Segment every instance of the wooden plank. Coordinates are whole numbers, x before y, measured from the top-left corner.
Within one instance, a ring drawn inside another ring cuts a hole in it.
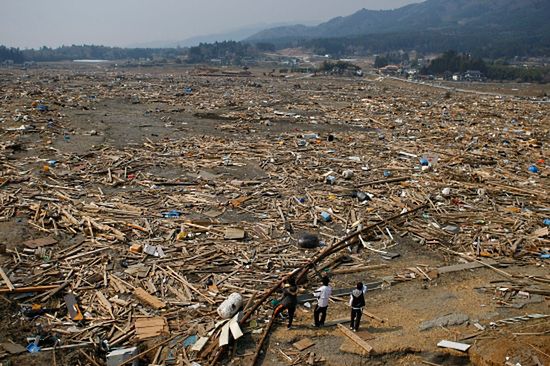
[[[6,285],[9,289],[10,291],[14,291],[15,289],[14,285],[12,283],[9,278],[6,274],[2,268],[1,266],[0,268],[0,275],[4,281]]]
[[[144,328],[146,327],[150,327],[165,326],[166,324],[166,318],[162,317],[153,317],[151,318],[136,318],[135,323],[137,325]]]
[[[464,352],[468,350],[471,346],[471,345],[451,341],[443,340],[437,344],[438,347],[449,348],[457,350]]]
[[[140,288],[136,288],[134,291],[134,295],[142,302],[148,305],[157,310],[166,307],[166,304],[156,297],[146,292],[144,289]]]
[[[39,292],[46,291],[58,288],[58,285],[47,285],[43,286],[39,286],[23,287],[15,288],[12,290],[8,288],[2,289],[0,289],[0,294],[14,292],[14,293],[35,292]]]
[[[205,346],[209,339],[209,337],[200,337],[195,343],[192,347],[191,350],[192,351],[200,352],[204,346]]]
[[[343,318],[327,321],[324,323],[324,327],[336,326],[339,324],[345,323],[349,323],[350,322],[350,318],[348,317],[344,318]],[[314,327],[312,324],[311,327]]]
[[[225,346],[229,344],[229,335],[230,331],[229,327],[229,323],[226,323],[222,328],[221,333],[219,339],[219,346],[221,347]]]
[[[241,329],[238,323],[238,319],[239,313],[238,313],[230,320],[229,325],[229,327],[232,335],[235,340],[236,340],[243,336],[242,330]]]
[[[448,266],[438,268],[437,270],[439,274],[449,273],[470,269],[474,269],[479,268],[484,266],[483,264],[475,262],[470,262],[468,263],[464,263]],[[486,263],[492,265],[496,264],[496,261],[488,259],[490,260],[488,260],[483,261]]]
[[[229,325],[229,327],[234,339],[236,340],[243,336],[243,334],[238,322],[230,322]]]
[[[136,332],[137,337],[141,340],[163,335],[169,334],[169,329],[167,319],[163,317],[155,317],[151,318],[136,318],[134,325]]]
[[[102,306],[108,310],[112,318],[114,319],[114,316],[112,310],[112,306],[110,302],[101,291],[96,291],[96,295],[98,299]]]
[[[346,338],[342,343],[339,349],[340,352],[354,354],[362,356],[368,356],[369,352],[365,351],[364,349],[360,347],[354,342],[349,339]]]
[[[55,244],[58,242],[56,239],[49,237],[46,237],[42,238],[24,241],[23,244],[24,245],[29,248],[34,249],[44,246],[47,246]]]
[[[390,266],[386,264],[380,264],[378,265],[374,265],[360,266],[348,268],[344,268],[330,271],[330,273],[334,275],[337,274],[347,274],[351,273],[362,272],[372,270],[387,268]]]
[[[230,227],[225,229],[224,235],[224,239],[227,240],[243,240],[246,234],[245,231],[241,228],[232,228]]]
[[[370,352],[373,348],[359,336],[341,324],[338,324],[338,329],[347,337],[355,343],[360,347],[364,349],[366,352]]]
[[[381,323],[384,323],[384,319],[382,319],[369,312],[365,310],[363,310],[363,314],[368,317],[378,321]]]
[[[0,343],[0,347],[1,347],[7,352],[11,354],[17,354],[25,352],[27,352],[26,348],[18,344],[9,342],[2,342],[4,343]]]
[[[293,343],[293,346],[300,351],[302,351],[314,345],[315,343],[309,338],[305,338],[297,342]]]

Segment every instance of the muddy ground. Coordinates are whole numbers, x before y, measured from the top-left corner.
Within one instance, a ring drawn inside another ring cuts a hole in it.
[[[533,313],[548,314],[548,297],[541,296],[538,301],[516,308],[496,294],[494,287],[504,276],[489,268],[480,268],[442,275],[430,281],[415,279],[398,283],[384,289],[373,289],[367,293],[367,310],[384,322],[363,316],[362,329],[357,334],[373,346],[374,351],[369,356],[354,354],[361,351],[349,345],[340,350],[345,339],[335,326],[318,329],[311,328],[312,310],[299,306],[294,328],[287,332],[283,322],[279,323],[269,338],[263,361],[263,365],[289,365],[283,353],[293,357],[298,353],[291,347],[294,342],[309,336],[316,344],[307,350],[325,359],[327,365],[503,365],[508,360],[511,365],[550,365],[550,321],[546,318],[498,327],[489,325],[493,321]],[[282,119],[251,124],[234,118],[230,114],[247,111],[246,104],[218,109],[213,106],[175,106],[165,101],[151,98],[141,102],[135,85],[130,89],[90,98],[89,108],[71,108],[70,103],[52,107],[53,132],[49,132],[46,118],[36,124],[43,132],[17,136],[18,148],[3,156],[5,163],[36,156],[36,164],[28,164],[30,174],[39,175],[43,161],[58,158],[58,152],[84,155],[106,145],[122,148],[131,145],[141,145],[150,141],[157,142],[176,137],[183,140],[188,136],[213,136],[225,139],[275,139],[281,132],[332,134],[343,132],[376,132],[376,126],[357,125],[352,120],[321,123],[296,122],[291,115]],[[300,108],[299,95],[310,90],[332,90],[352,83],[363,97],[390,98],[396,95],[406,98],[406,90],[417,91],[418,86],[379,78],[365,79],[312,78],[305,81],[297,78],[271,80],[260,73],[253,80],[271,95],[276,94],[278,101],[271,101],[273,108],[308,116],[312,121],[321,116],[320,112]],[[336,275],[331,278],[334,288],[349,288],[357,281],[374,281],[420,264],[443,267],[457,262],[457,258],[436,247],[419,246],[412,242],[392,248],[401,256],[389,261],[376,254],[363,252],[358,254],[368,265],[387,264],[387,268],[356,274]],[[100,68],[83,69],[87,78],[71,75],[74,70],[64,65],[52,67],[52,74],[59,74],[60,81],[43,81],[42,70],[0,70],[4,87],[11,82],[38,83],[37,88],[60,88],[60,94],[78,88],[81,95],[95,95],[96,83],[106,82],[100,77],[108,71]],[[26,345],[25,337],[36,333],[35,324],[21,317],[15,299],[0,297],[0,343],[9,340]],[[37,229],[27,223],[28,217],[17,217],[0,220],[0,242],[8,249],[21,248],[21,241],[38,236]],[[254,88],[250,79],[194,78],[195,87],[203,93],[225,89],[228,93],[253,92]],[[141,76],[146,83],[158,83],[154,75],[175,74],[177,89],[181,88],[190,69],[171,69],[132,69],[123,71],[124,78],[114,83],[135,83]],[[244,167],[218,167],[210,172],[240,179],[259,179],[265,174],[258,164],[251,163]],[[519,278],[530,276],[548,277],[548,264],[514,263],[499,268]],[[456,313],[468,315],[469,320],[465,324],[419,331],[421,322]],[[43,354],[12,356],[2,361],[2,365],[53,365],[53,354]],[[443,339],[457,341],[477,332],[476,322],[487,328],[485,332],[467,340],[473,346],[466,353],[438,348],[437,343]],[[249,333],[236,353],[234,364],[248,365],[254,348],[254,339]],[[347,297],[332,300],[327,321],[348,318]],[[409,96],[420,104],[424,98],[438,103],[449,97],[443,91],[422,86],[422,93]],[[151,166],[147,172],[157,177],[172,178],[185,176],[188,172],[179,171],[177,166]],[[87,364],[73,352],[56,351],[56,363],[64,365]],[[230,222],[255,220],[244,213],[226,212],[219,220]],[[350,102],[336,98],[326,98],[320,103],[332,103],[333,109],[344,108]],[[73,245],[75,238],[60,238],[59,249]],[[524,86],[502,85],[510,94],[516,89],[524,91]],[[140,188],[119,186],[110,189],[129,192]],[[17,97],[2,92],[5,101],[17,102]],[[215,110],[215,114],[207,114],[206,110]],[[7,120],[2,124],[17,125]]]

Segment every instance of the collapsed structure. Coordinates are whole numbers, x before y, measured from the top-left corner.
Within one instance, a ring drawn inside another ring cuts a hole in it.
[[[317,271],[341,277],[383,268],[405,248],[412,245],[424,251],[445,252],[451,265],[460,259],[506,273],[496,267],[502,257],[539,267],[548,257],[549,206],[547,148],[550,123],[547,104],[520,98],[446,93],[440,90],[383,79],[212,77],[155,70],[149,72],[60,68],[52,71],[38,68],[30,71],[2,70],[0,205],[0,272],[2,279],[3,326],[13,333],[3,340],[5,352],[1,356],[11,358],[23,352],[56,353],[67,363],[128,364],[145,357],[152,364],[205,364],[228,360],[256,360],[271,324],[272,300],[285,277],[299,274],[304,295],[315,287]],[[418,278],[431,281],[439,275],[436,266],[416,266],[384,276],[386,285]],[[517,290],[548,296],[548,276],[532,276],[516,285]],[[216,310],[233,292],[242,296],[237,308],[223,319]],[[297,244],[307,232],[320,238],[311,249]],[[233,340],[246,344],[240,355]],[[307,362],[322,362],[315,356]]]

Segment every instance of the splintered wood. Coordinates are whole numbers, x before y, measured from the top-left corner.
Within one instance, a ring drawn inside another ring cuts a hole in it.
[[[146,304],[157,310],[163,308],[167,305],[166,304],[156,297],[146,292],[144,289],[140,288],[136,288],[134,291],[134,295],[141,301],[145,304]]]
[[[502,257],[529,265],[540,265],[548,251],[549,172],[547,150],[549,104],[511,98],[453,93],[452,99],[437,90],[367,78],[352,81],[330,77],[290,78],[199,76],[203,71],[184,68],[171,72],[100,65],[92,67],[42,66],[0,69],[0,293],[17,305],[44,305],[38,322],[62,335],[62,344],[71,346],[91,342],[99,350],[104,339],[111,347],[122,348],[145,342],[156,364],[207,363],[250,332],[253,342],[270,338],[258,332],[268,320],[277,286],[288,272],[305,269],[324,250],[348,235],[373,225],[371,230],[342,243],[340,252],[329,253],[316,267],[334,277],[393,271],[383,260],[396,259],[409,244],[427,252],[445,247],[457,261],[439,271],[414,262],[393,275],[390,281],[433,280],[440,274],[483,266],[495,271]],[[233,292],[241,294],[248,318],[219,323],[216,308]],[[367,353],[372,348],[354,333],[342,329],[343,334]],[[0,323],[13,330],[10,321],[21,315],[15,305]],[[312,248],[300,247],[305,232],[317,236]],[[548,291],[543,277],[535,291]],[[312,280],[302,291],[312,293],[316,284]],[[37,335],[25,328],[20,340]],[[186,95],[180,89],[192,85],[194,92]],[[48,105],[48,110],[37,111],[37,103]],[[101,365],[105,361],[84,352]],[[471,263],[456,265],[460,257]],[[395,221],[384,221],[402,213]]]

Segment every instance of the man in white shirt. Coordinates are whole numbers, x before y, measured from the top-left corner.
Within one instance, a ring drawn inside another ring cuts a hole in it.
[[[322,281],[323,285],[314,292],[314,295],[317,299],[317,304],[314,310],[314,326],[319,327],[323,326],[325,322],[329,299],[332,293],[332,288],[329,284],[329,277],[323,277]]]

